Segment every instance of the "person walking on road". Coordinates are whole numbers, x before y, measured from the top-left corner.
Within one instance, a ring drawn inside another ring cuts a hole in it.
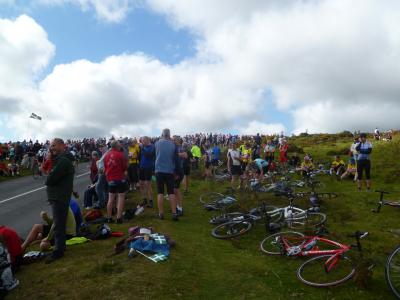
[[[51,170],[47,177],[45,184],[47,187],[47,195],[49,203],[50,203],[53,216],[54,230],[54,238],[55,242],[54,249],[51,255],[47,258],[46,263],[50,263],[62,257],[63,257],[66,246],[66,226],[69,204],[73,188],[74,169],[70,155],[65,152],[65,145],[63,140],[59,138],[55,138],[51,143],[50,148],[52,155],[52,159],[53,165]]]

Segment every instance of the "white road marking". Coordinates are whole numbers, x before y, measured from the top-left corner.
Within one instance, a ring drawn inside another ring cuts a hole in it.
[[[6,199],[0,201],[0,204],[4,203],[19,197],[24,196],[31,193],[41,190],[45,188],[45,186],[38,188],[21,194],[14,196],[10,198]]]
[[[76,176],[76,178],[79,178],[86,175],[90,174],[90,172],[87,172]]]
[[[43,189],[47,187],[46,186],[42,186],[42,187],[32,190],[29,191],[6,199],[0,201],[0,204],[7,202],[16,198],[18,198]],[[80,178],[81,177],[89,174],[91,172],[87,172],[76,176],[76,178]]]

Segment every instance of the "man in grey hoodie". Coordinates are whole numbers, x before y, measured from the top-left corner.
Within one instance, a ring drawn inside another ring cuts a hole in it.
[[[178,156],[178,152],[175,143],[171,140],[170,135],[170,129],[164,129],[161,136],[160,140],[156,142],[155,147],[156,156],[155,165],[155,171],[157,186],[157,191],[158,211],[159,209],[158,217],[163,220],[164,216],[164,186],[166,186],[167,190],[168,197],[170,202],[171,208],[173,215],[172,219],[177,222],[178,216],[176,212],[176,201],[174,193],[174,182],[176,171]]]

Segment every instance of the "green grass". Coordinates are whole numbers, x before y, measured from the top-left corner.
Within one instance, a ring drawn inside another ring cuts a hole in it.
[[[5,182],[3,181],[12,180],[21,177],[28,176],[32,176],[32,171],[28,169],[22,168],[21,166],[20,171],[20,175],[18,176],[4,176],[0,175],[0,182]],[[5,161],[6,164],[8,164],[11,162]]]
[[[156,264],[140,256],[129,260],[126,252],[112,257],[114,244],[120,239],[114,238],[69,247],[64,259],[49,265],[39,262],[25,267],[16,275],[22,284],[6,299],[193,299],[392,299],[384,278],[384,267],[387,256],[398,243],[399,237],[389,231],[399,228],[398,218],[399,211],[385,206],[379,215],[371,213],[371,209],[376,207],[377,194],[373,192],[357,192],[354,183],[350,181],[339,182],[324,176],[325,190],[338,192],[340,197],[322,203],[322,211],[328,215],[328,226],[332,239],[345,243],[355,243],[347,235],[357,230],[370,231],[370,236],[362,242],[364,250],[362,259],[355,250],[351,256],[362,264],[375,263],[371,279],[361,270],[357,279],[337,287],[325,289],[317,289],[303,285],[296,277],[296,271],[303,259],[265,256],[259,250],[259,243],[266,235],[263,224],[258,224],[247,234],[231,241],[213,239],[210,234],[212,226],[207,222],[213,214],[204,210],[197,199],[200,194],[207,191],[224,191],[228,185],[196,179],[192,181],[189,194],[184,200],[185,215],[177,222],[173,222],[168,213],[165,220],[154,219],[155,210],[147,209],[145,213],[127,224],[113,225],[112,229],[126,231],[131,225],[153,226],[158,232],[167,233],[177,242],[168,261]],[[399,138],[392,143],[375,142],[372,158],[373,186],[396,190],[399,183],[399,162],[395,160],[400,148]],[[301,141],[293,140],[317,159],[329,161],[328,151],[342,148],[352,142],[349,138],[317,145],[312,141],[308,144],[305,137]],[[265,194],[253,195],[243,193],[238,195],[240,208],[244,209],[253,207],[262,201],[279,206],[287,205],[286,200]],[[129,194],[128,207],[139,200],[139,194]],[[299,207],[308,207],[307,199],[296,202]],[[396,194],[388,196],[396,198]]]

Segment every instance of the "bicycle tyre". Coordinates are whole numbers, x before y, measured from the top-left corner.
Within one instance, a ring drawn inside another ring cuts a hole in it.
[[[217,216],[215,216],[210,219],[209,223],[215,225],[226,223],[232,221],[232,219],[245,215],[243,213],[237,212],[232,212],[234,213],[229,213]]]
[[[297,228],[301,228],[309,226],[317,227],[325,223],[327,218],[327,217],[324,213],[316,212],[308,212],[307,214],[305,213],[303,217],[297,217],[299,218],[294,217],[291,221],[290,218],[285,219],[285,221],[289,228],[295,229]],[[304,220],[303,222],[300,220]]]
[[[245,220],[241,221],[232,221],[221,224],[216,227],[212,229],[211,234],[214,237],[220,239],[228,239],[242,235],[250,230],[252,226],[252,222]],[[226,231],[226,234],[222,234],[218,233],[221,231]],[[232,227],[236,227],[233,232]]]
[[[304,271],[307,266],[310,266],[307,270],[312,267],[311,263],[317,262],[318,268],[312,268],[309,273],[313,275],[313,277],[317,277],[319,279],[323,279],[324,275],[329,274],[333,272],[340,273],[336,270],[341,267],[339,266],[344,264],[344,262],[339,263],[330,273],[326,273],[323,262],[324,262],[333,255],[319,255],[321,256],[316,256],[306,261],[298,268],[297,272],[297,276],[300,281],[307,285],[315,287],[326,287],[335,286],[343,283],[349,280],[354,276],[355,272],[355,268],[349,258],[345,256],[341,257],[341,260],[344,260],[351,264],[350,272],[344,271],[345,276],[340,275],[341,278],[336,280],[325,282],[314,282],[310,280],[304,278]],[[316,261],[321,259],[325,260],[320,263]],[[344,267],[340,268],[343,269]]]
[[[400,299],[400,279],[398,283],[394,279],[395,277],[400,278],[400,246],[398,246],[388,257],[385,269],[385,277],[388,284],[391,290],[395,296],[399,299]],[[396,276],[392,275],[396,274]]]
[[[261,241],[260,246],[260,250],[265,253],[269,255],[282,255],[284,254],[282,250],[281,244],[277,244],[277,239],[282,237],[283,236],[288,237],[292,236],[292,240],[296,242],[290,245],[294,246],[301,245],[304,243],[304,234],[303,234],[299,232],[292,231],[288,231],[286,232],[281,232],[273,234],[268,236],[263,240]],[[273,249],[271,250],[270,250],[266,247],[269,245],[271,245]],[[275,239],[275,243],[274,245],[274,241]],[[297,242],[300,241],[300,243]]]
[[[202,204],[206,204],[212,202],[214,202],[216,200],[221,199],[225,197],[226,196],[220,193],[214,192],[208,192],[201,195],[200,194],[199,200]]]

